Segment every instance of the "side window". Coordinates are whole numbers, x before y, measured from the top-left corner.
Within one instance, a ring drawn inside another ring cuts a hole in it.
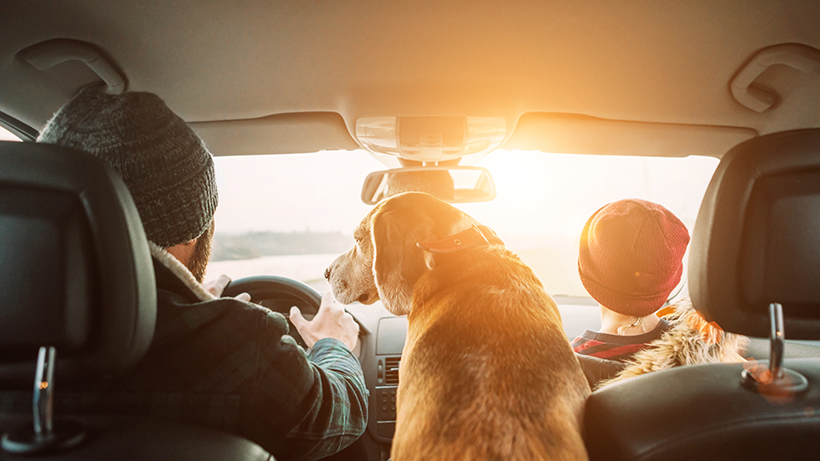
[[[20,141],[22,140],[1,126],[0,127],[0,141]]]

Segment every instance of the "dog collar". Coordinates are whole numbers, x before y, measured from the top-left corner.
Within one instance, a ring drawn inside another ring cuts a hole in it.
[[[470,228],[462,232],[434,242],[417,242],[416,246],[426,251],[433,253],[448,253],[476,247],[478,246],[494,244],[504,246],[503,242],[491,228],[481,225],[472,225]]]

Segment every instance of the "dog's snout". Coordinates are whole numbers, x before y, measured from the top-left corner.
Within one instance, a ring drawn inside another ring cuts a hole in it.
[[[324,272],[324,278],[327,280],[329,280],[332,272],[331,267],[327,267]]]

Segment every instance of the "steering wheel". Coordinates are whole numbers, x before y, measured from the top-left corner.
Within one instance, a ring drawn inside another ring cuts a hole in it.
[[[305,317],[309,320],[317,313],[321,302],[322,295],[317,291],[308,285],[299,281],[279,276],[253,276],[235,280],[228,284],[221,295],[228,297],[234,297],[244,292],[250,294],[252,302],[282,314],[287,320],[291,306],[298,306]],[[306,348],[306,345],[293,324],[288,320],[289,326],[289,333],[301,346]]]

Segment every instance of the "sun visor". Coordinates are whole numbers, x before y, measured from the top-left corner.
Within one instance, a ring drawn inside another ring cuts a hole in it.
[[[732,147],[758,135],[755,130],[747,128],[680,124],[652,123],[603,119],[584,115],[545,113],[526,113],[518,120],[513,136],[501,147],[506,150],[539,150],[545,152],[614,155],[683,157],[693,155],[720,157]]]
[[[326,150],[355,150],[360,148],[350,135],[342,117],[338,113],[328,112],[279,114],[255,119],[197,122],[189,124],[203,139],[211,153],[217,156],[265,154],[310,153]]]

